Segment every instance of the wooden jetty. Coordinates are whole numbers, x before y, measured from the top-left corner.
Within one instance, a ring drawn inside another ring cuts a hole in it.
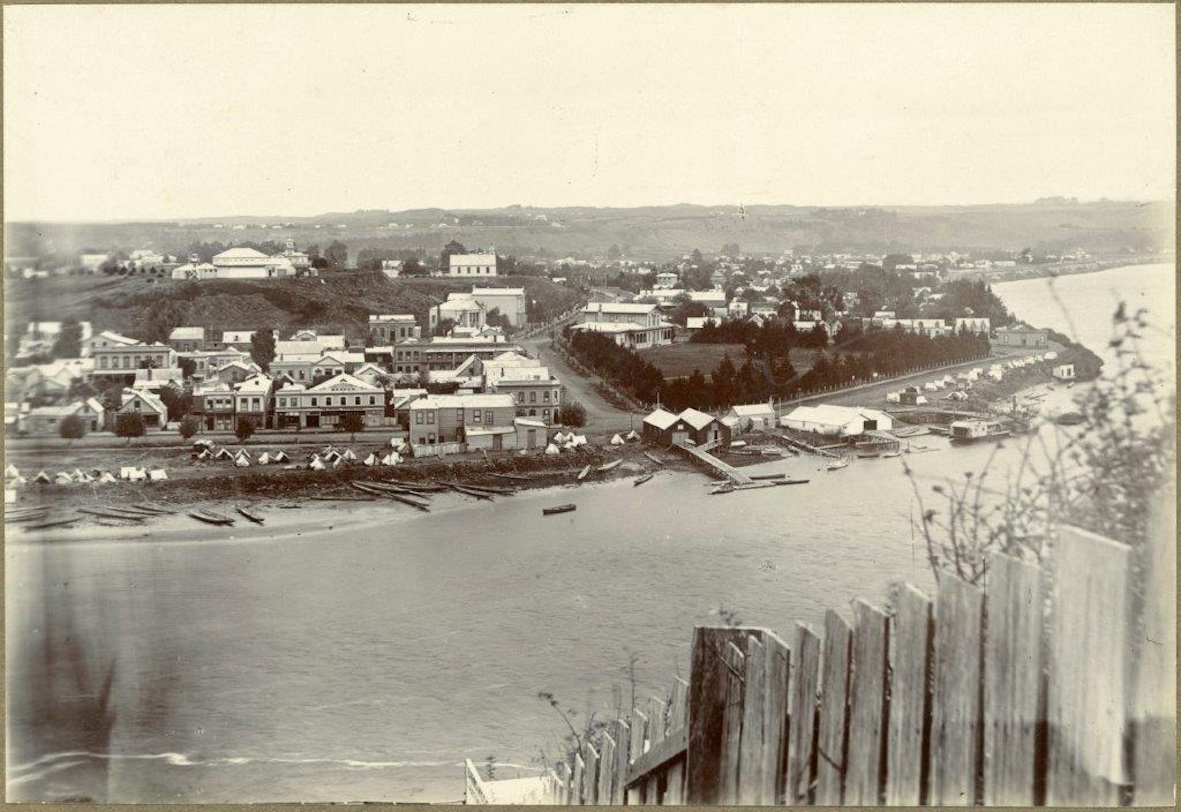
[[[702,462],[708,467],[723,474],[735,485],[749,485],[755,481],[739,469],[724,462],[709,453],[709,449],[716,448],[716,444],[707,444],[703,446],[691,446],[680,444],[674,444],[673,448],[677,448]]]

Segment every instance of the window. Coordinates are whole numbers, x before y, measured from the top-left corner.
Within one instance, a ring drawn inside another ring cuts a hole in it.
[[[434,433],[430,433],[428,437],[428,442],[432,445],[436,443],[436,436]]]
[[[415,411],[415,423],[419,425],[423,424],[423,411]]]
[[[536,403],[537,399],[536,395],[536,391],[530,391],[529,396],[530,394],[530,403]]]
[[[435,414],[433,411],[429,411],[426,413],[427,417],[427,424],[433,425],[435,422]]]
[[[550,394],[549,390],[546,390],[543,394],[543,401],[548,403],[550,400]]]
[[[486,410],[484,414],[485,414],[485,423],[489,426],[493,425],[494,421],[494,414],[492,410]]]
[[[318,398],[316,397],[312,397],[311,400],[311,406],[315,407],[316,406],[318,405]]]
[[[361,405],[361,397],[356,395],[355,400],[355,404],[353,405]],[[372,402],[372,397],[371,400]]]
[[[464,410],[461,408],[456,408],[456,420],[457,424],[462,425],[464,424]]]
[[[554,391],[553,389],[553,402],[556,403],[559,401],[559,390],[555,389]]]
[[[523,392],[519,392],[518,391],[517,396],[518,403],[524,403],[525,401],[525,393]]]
[[[542,413],[543,418],[544,418],[548,420],[549,416],[549,409],[544,409],[543,408]]]
[[[370,395],[368,401],[369,405],[375,405],[375,396],[371,395]]]
[[[331,406],[332,404],[332,399],[330,396],[325,398],[325,406]]]

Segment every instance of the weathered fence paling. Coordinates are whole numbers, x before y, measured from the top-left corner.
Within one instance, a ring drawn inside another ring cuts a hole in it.
[[[675,679],[665,698],[655,697],[611,724],[560,762],[543,780],[545,797],[565,804],[720,804],[1063,805],[1169,804],[1174,796],[1176,748],[1175,506],[1150,522],[1152,542],[1138,553],[1144,578],[1143,612],[1133,617],[1131,547],[1073,528],[1060,528],[1051,572],[1001,554],[989,554],[981,586],[944,574],[932,599],[910,585],[897,585],[885,611],[860,600],[853,603],[853,625],[835,611],[826,612],[823,639],[805,625],[796,626],[795,651],[769,629],[745,627],[698,627],[693,634],[690,680]],[[468,762],[468,797],[487,799],[489,785]]]

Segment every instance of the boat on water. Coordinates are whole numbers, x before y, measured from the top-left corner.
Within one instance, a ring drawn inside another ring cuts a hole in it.
[[[827,466],[827,470],[832,471],[842,469],[848,466],[849,462],[848,458],[842,458],[831,461]]]
[[[750,477],[753,480],[781,480],[786,478],[786,473],[782,473],[759,474],[751,474]]]
[[[950,439],[953,444],[966,444],[983,441],[1002,439],[1011,435],[1011,428],[1003,422],[998,420],[978,420],[970,420],[956,421],[950,424]]]
[[[633,483],[634,486],[638,486],[648,481],[653,478],[654,474],[649,472],[638,477]]]
[[[618,466],[622,463],[622,459],[618,459],[599,466],[595,470],[600,473],[603,473],[611,470]]]
[[[880,452],[876,451],[862,450],[864,451],[858,451],[856,455],[858,458],[865,459],[875,459],[881,456]]]
[[[205,523],[222,526],[232,525],[234,521],[232,518],[201,510],[193,510],[188,512],[189,516]]]
[[[881,454],[881,458],[895,458],[901,456],[901,450],[896,449],[894,450],[885,452]]]
[[[773,484],[777,486],[808,484],[811,480],[807,479],[792,479],[777,480],[773,481]]]
[[[240,506],[235,506],[236,511],[245,518],[253,523],[261,525],[264,524],[264,519],[256,514],[249,511]]]
[[[553,515],[562,513],[571,512],[576,510],[576,505],[572,504],[565,504],[541,509],[544,516],[545,515]]]
[[[578,481],[584,480],[591,470],[591,466],[587,465],[580,471],[576,477]]]

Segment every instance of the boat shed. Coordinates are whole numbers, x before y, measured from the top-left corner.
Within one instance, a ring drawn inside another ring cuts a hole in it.
[[[780,425],[786,428],[823,435],[843,437],[861,435],[868,431],[890,431],[893,426],[893,420],[887,413],[873,409],[822,404],[817,406],[799,406],[780,420]]]
[[[658,409],[646,417],[643,422],[643,439],[649,442],[665,445],[679,444],[689,440],[698,445],[717,441],[728,443],[731,438],[731,429],[718,418],[695,409],[689,408],[676,415],[663,409]]]
[[[776,424],[776,412],[768,403],[757,403],[756,404],[734,405],[726,416],[728,418],[736,418],[734,425],[735,430],[740,432],[772,429]]]

